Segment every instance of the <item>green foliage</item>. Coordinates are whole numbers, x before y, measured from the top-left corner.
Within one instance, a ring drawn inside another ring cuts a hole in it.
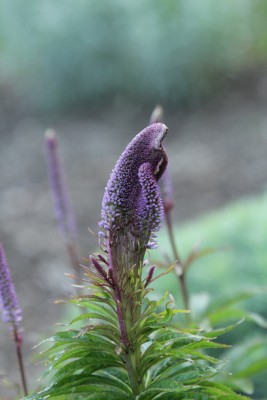
[[[226,366],[226,370],[231,369],[231,373],[227,378],[227,384],[235,390],[241,390],[248,394],[254,394],[256,399],[264,398],[267,390],[263,387],[264,376],[266,376],[267,366],[267,342],[266,335],[262,337],[253,335],[253,337],[242,340],[241,339],[239,344],[235,344],[233,347],[226,351],[223,357],[231,361]],[[255,387],[257,389],[255,395]]]
[[[266,249],[267,215],[266,211],[267,195],[264,195],[238,202],[177,230],[175,236],[185,259],[194,244],[202,239],[201,248],[209,247],[207,253],[213,249],[213,254],[204,258],[195,259],[193,265],[187,270],[187,283],[191,298],[190,304],[192,308],[191,318],[197,326],[216,329],[242,319],[244,322],[224,336],[224,343],[234,345],[226,352],[216,352],[216,356],[227,361],[226,368],[232,374],[228,376],[220,375],[220,379],[236,390],[240,390],[248,394],[252,394],[257,399],[265,398],[267,387],[265,377],[267,368],[266,361],[267,348],[266,335],[267,324],[266,317],[267,286],[266,277],[267,254]],[[175,296],[177,303],[181,304],[178,282],[166,275],[161,285],[155,284],[159,292],[164,288],[168,287]],[[161,246],[168,246],[166,237],[162,236]],[[199,254],[204,255],[205,251],[200,250]]]
[[[244,300],[253,299],[258,294],[256,290],[252,290],[230,296],[222,296],[218,299],[206,304],[199,313],[194,313],[194,320],[199,326],[210,327],[222,326],[236,320],[241,319],[242,324],[238,324],[234,330],[230,329],[223,342],[235,345],[229,349],[225,353],[220,352],[216,354],[221,360],[225,360],[226,364],[225,370],[229,372],[229,375],[219,375],[219,381],[226,383],[235,390],[248,394],[255,394],[255,388],[257,399],[265,393],[264,380],[261,379],[259,383],[257,382],[259,377],[267,372],[267,364],[266,360],[267,350],[267,344],[266,335],[267,323],[266,319],[259,314],[254,312],[248,311],[244,305]]]
[[[206,303],[212,303],[222,297],[231,297],[246,291],[249,298],[251,291],[259,294],[247,303],[252,312],[257,312],[267,317],[265,304],[267,284],[266,276],[267,254],[266,250],[267,240],[267,193],[257,197],[239,201],[225,208],[176,229],[175,234],[178,247],[184,260],[196,244],[202,249],[208,248],[212,250],[212,254],[196,260],[188,270],[187,275],[188,288],[191,296],[193,309],[204,308]],[[167,288],[175,297],[177,304],[181,304],[177,282],[170,274],[162,278],[160,285],[155,282],[155,289],[161,293]],[[169,245],[166,233],[162,230],[159,242],[164,251],[169,252]],[[162,259],[159,249],[156,259]],[[194,295],[198,296],[194,301]]]
[[[188,269],[188,282],[190,291],[195,290],[192,300],[191,324],[186,328],[180,311],[173,309],[173,301],[165,294],[160,300],[155,300],[155,295],[143,286],[142,299],[142,313],[137,322],[131,327],[129,340],[141,347],[141,356],[138,370],[143,379],[143,390],[138,396],[133,396],[126,364],[126,349],[122,343],[116,307],[112,293],[99,276],[89,275],[96,285],[94,289],[90,288],[90,295],[70,301],[82,308],[83,313],[71,320],[69,330],[59,332],[44,342],[49,345],[47,352],[49,365],[47,386],[40,393],[30,396],[31,400],[54,398],[58,400],[74,399],[122,399],[143,400],[164,399],[168,400],[185,399],[199,400],[222,399],[237,399],[246,398],[234,392],[253,395],[256,386],[256,399],[263,398],[265,391],[262,375],[266,373],[267,342],[266,337],[267,320],[259,313],[257,297],[265,296],[265,282],[259,287],[258,275],[261,271],[253,270],[254,280],[239,282],[240,267],[236,261],[236,270],[223,259],[234,260],[232,250],[228,249],[212,256],[197,260],[197,251],[192,257],[197,264]],[[239,259],[246,246],[250,245],[253,232],[257,232],[257,242],[264,244],[263,233],[267,220],[263,212],[267,196],[239,203],[207,218],[182,229],[180,247],[188,250],[192,244],[192,234],[203,238],[203,245],[221,247],[228,244],[225,239],[232,238],[240,244],[234,247]],[[163,288],[162,279],[177,292],[177,284],[170,273],[155,280],[157,288]],[[225,275],[225,285],[223,278],[218,281],[215,260],[219,258],[220,277]],[[203,256],[213,252],[210,246],[208,250],[199,250],[199,255]],[[198,282],[190,282],[197,273]],[[258,248],[253,252],[251,246],[251,257],[256,254]],[[218,229],[222,229],[223,235],[218,235]],[[202,293],[198,293],[196,286],[200,288]],[[215,265],[209,268],[209,262]],[[202,292],[206,284],[206,293]],[[203,273],[206,268],[209,272]]]
[[[44,342],[49,344],[49,348],[46,352],[49,364],[49,383],[42,391],[27,398],[33,400],[50,398],[61,399],[91,399],[100,400],[105,399],[114,400],[193,399],[239,399],[244,398],[236,394],[228,387],[210,380],[219,373],[223,365],[215,358],[205,353],[204,349],[216,349],[228,347],[218,343],[215,339],[232,327],[213,332],[207,332],[196,329],[178,329],[173,326],[172,320],[177,311],[170,308],[166,296],[158,301],[144,299],[143,312],[137,324],[132,327],[130,340],[135,339],[141,347],[141,360],[138,371],[143,378],[144,387],[142,393],[138,397],[133,396],[125,364],[125,349],[122,344],[114,300],[107,289],[98,287],[88,296],[70,301],[81,307],[84,312],[70,322],[70,329],[59,332]],[[76,323],[82,324],[77,328],[71,328]],[[164,305],[165,310],[158,309]]]
[[[191,102],[218,91],[228,78],[235,74],[260,64],[266,60],[267,52],[266,3],[259,0],[247,1],[241,0],[217,2],[213,0],[152,0],[136,0],[132,2],[121,0],[107,1],[87,0],[75,0],[75,6],[71,0],[41,0],[37,2],[33,0],[3,0],[0,4],[0,38],[1,72],[0,81],[9,83],[25,101],[36,107],[44,107],[49,109],[101,103],[114,98],[126,96],[139,104],[160,102],[168,104],[178,101]]]

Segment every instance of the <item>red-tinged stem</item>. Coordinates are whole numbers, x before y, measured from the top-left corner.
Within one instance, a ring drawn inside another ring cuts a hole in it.
[[[21,347],[22,343],[20,335],[16,326],[14,325],[13,324],[13,329],[14,339],[16,347],[16,352],[19,369],[20,373],[23,391],[25,396],[29,395],[28,394],[27,384],[24,366],[22,352]]]
[[[131,328],[140,317],[141,311],[141,306],[136,307],[136,299],[133,299],[132,294],[136,289],[135,284],[136,282],[141,280],[135,272],[134,283],[129,280],[123,289],[121,286],[121,281],[123,280],[123,276],[126,272],[121,268],[118,267],[118,255],[114,249],[111,249],[111,245],[109,241],[108,250],[108,255],[109,263],[112,269],[113,275],[113,281],[114,299],[116,303],[118,321],[120,329],[121,338],[125,353],[125,366],[127,370],[133,395],[137,396],[143,391],[143,384],[142,379],[139,374],[139,368],[141,355],[140,346],[132,343],[129,333]],[[140,265],[139,259],[137,265]],[[129,260],[127,261],[131,264]]]
[[[122,310],[122,301],[119,289],[117,286],[117,284],[114,285],[116,285],[114,288],[114,299],[116,303],[117,313],[119,325],[120,327],[121,337],[123,344],[127,349],[128,345],[128,340],[125,323]]]
[[[116,303],[117,309],[118,320],[120,328],[122,342],[124,346],[125,350],[125,364],[128,374],[133,394],[136,396],[140,393],[140,382],[137,365],[138,361],[137,358],[141,357],[140,356],[140,349],[133,349],[129,342],[127,328],[127,321],[129,318],[132,319],[128,308],[130,304],[127,304],[127,297],[122,295],[120,290],[117,286],[114,289],[114,298]],[[133,323],[136,321],[131,321],[131,327]]]
[[[176,275],[179,281],[183,301],[185,309],[189,309],[189,296],[186,283],[185,270],[175,242],[173,228],[170,212],[166,212],[168,213],[165,213],[166,224],[171,246],[176,263],[177,264],[175,270]]]

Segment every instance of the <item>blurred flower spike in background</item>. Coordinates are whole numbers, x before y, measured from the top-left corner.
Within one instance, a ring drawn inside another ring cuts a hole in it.
[[[23,340],[23,332],[21,324],[22,318],[22,312],[20,307],[18,301],[14,285],[11,276],[5,253],[2,243],[0,241],[0,304],[2,311],[2,317],[4,322],[10,324],[10,328],[12,332],[14,343],[15,341],[17,359],[20,372],[23,391],[25,396],[28,393],[26,379],[24,369],[23,359],[21,349],[22,344]]]
[[[53,130],[47,130],[45,136],[45,140],[48,172],[52,196],[53,196],[55,216],[60,230],[66,242],[71,241],[76,237],[76,219],[73,210],[70,197],[67,186],[65,174],[62,161],[59,152],[59,146],[56,134]]]
[[[2,318],[5,323],[8,323],[20,330],[21,340],[22,340],[21,324],[22,318],[22,312],[19,305],[14,285],[11,276],[6,257],[4,249],[2,244],[0,241],[0,303],[2,311]]]

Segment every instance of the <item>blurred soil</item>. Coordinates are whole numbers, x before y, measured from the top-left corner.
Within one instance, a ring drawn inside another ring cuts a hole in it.
[[[79,255],[85,257],[97,247],[97,239],[87,231],[89,226],[96,233],[104,188],[111,170],[120,154],[132,137],[147,124],[149,112],[126,105],[123,100],[118,100],[109,111],[92,115],[51,117],[43,118],[23,116],[4,104],[0,111],[0,239],[4,244],[24,316],[26,366],[32,390],[36,385],[36,379],[42,369],[42,365],[36,365],[38,351],[30,349],[53,331],[55,322],[64,321],[64,305],[53,305],[54,300],[64,297],[69,293],[71,281],[63,273],[71,271],[63,243],[54,222],[52,205],[47,180],[43,146],[43,134],[45,129],[52,126],[58,132],[60,143],[79,226]],[[174,216],[176,222],[180,223],[222,206],[237,198],[264,191],[267,184],[267,79],[261,79],[251,85],[251,89],[244,91],[238,89],[195,111],[165,113],[165,123],[170,128],[165,144],[169,154],[170,168],[173,177],[176,205]],[[18,379],[13,345],[6,326],[0,321],[0,372],[3,379],[7,375],[13,382]],[[3,384],[0,388],[0,395],[12,396],[15,391],[4,389]]]

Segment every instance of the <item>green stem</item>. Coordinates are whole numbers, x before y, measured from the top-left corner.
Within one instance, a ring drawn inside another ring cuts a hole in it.
[[[133,318],[133,310],[131,304],[129,308],[129,296],[122,294],[119,288],[115,288],[114,292],[115,302],[116,300],[118,319],[121,333],[121,337],[125,350],[125,364],[128,374],[133,394],[136,396],[141,393],[141,381],[140,377],[138,373],[141,353],[140,351],[140,347],[133,346],[131,342],[129,333],[129,329],[135,322],[140,315],[140,310],[137,314],[135,311],[135,318]]]
[[[144,388],[143,379],[139,372],[140,371],[141,353],[141,349],[139,344],[137,344],[136,336],[130,334],[130,330],[133,325],[140,319],[141,315],[141,268],[137,268],[142,262],[138,260],[137,264],[134,270],[134,277],[133,282],[129,281],[129,283],[125,289],[124,299],[123,303],[125,304],[125,321],[126,329],[129,340],[129,344],[127,358],[129,358],[129,362],[130,368],[128,372],[130,380],[133,382],[132,389],[135,396],[143,392]]]
[[[139,255],[138,259],[131,265],[135,265],[134,269],[131,271],[124,269],[125,265],[118,265],[118,260],[119,258],[115,250],[110,247],[109,250],[109,259],[112,266],[114,285],[114,298],[116,303],[118,319],[121,335],[121,339],[124,347],[125,363],[133,395],[138,396],[143,390],[143,378],[139,375],[141,356],[141,352],[140,345],[136,345],[136,338],[133,338],[131,334],[130,329],[141,316],[141,299],[139,289],[141,289],[141,279],[139,266],[142,265],[143,253]],[[124,286],[122,288],[122,282],[125,282]],[[130,276],[131,272],[133,272],[133,276]],[[128,266],[130,263],[128,259]]]
[[[70,261],[70,263],[73,269],[75,276],[76,276],[75,281],[76,285],[78,285],[80,284],[80,280],[79,279],[81,275],[80,268],[79,258],[77,252],[77,247],[75,242],[73,241],[71,242],[67,242],[66,246],[68,255],[69,255]],[[76,291],[77,295],[81,295],[81,291],[79,287],[76,287]]]

